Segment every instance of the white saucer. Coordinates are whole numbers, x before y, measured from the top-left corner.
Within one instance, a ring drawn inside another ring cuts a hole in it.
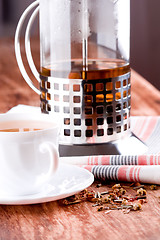
[[[44,186],[42,191],[40,193],[32,195],[22,196],[2,196],[0,191],[0,204],[11,205],[33,204],[46,202],[53,201],[68,197],[77,193],[81,191],[89,186],[93,183],[94,179],[94,178],[93,174],[86,170],[82,168],[71,165],[63,164],[61,163],[56,173],[48,184]]]

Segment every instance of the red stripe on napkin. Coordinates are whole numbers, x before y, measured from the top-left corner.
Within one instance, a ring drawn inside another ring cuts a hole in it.
[[[143,165],[147,165],[148,164],[147,161],[147,156],[145,155],[141,155],[139,156],[138,157],[138,164]]]
[[[109,156],[103,155],[105,156],[101,156],[101,165],[110,165],[110,156],[108,155]]]
[[[128,166],[123,166],[119,168],[118,171],[118,180],[121,181],[127,181],[127,174]]]

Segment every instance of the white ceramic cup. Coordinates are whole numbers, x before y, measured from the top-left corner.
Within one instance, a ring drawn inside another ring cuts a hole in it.
[[[27,114],[12,113],[8,114],[0,114],[0,195],[10,195],[12,196],[34,194],[39,192],[44,188],[45,184],[49,182],[53,176],[57,169],[59,160],[58,147],[58,125],[48,115],[38,114]]]

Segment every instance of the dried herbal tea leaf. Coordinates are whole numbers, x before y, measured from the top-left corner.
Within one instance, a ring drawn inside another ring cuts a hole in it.
[[[65,199],[61,202],[65,205],[68,205],[68,201],[69,200]]]
[[[144,188],[144,185],[140,185],[132,188],[134,189],[134,190],[142,188]]]
[[[69,204],[67,205],[70,205],[77,204],[81,202],[81,200],[76,200],[72,202],[67,203]]]
[[[108,196],[102,199],[102,203],[110,203],[111,202],[111,198]]]
[[[123,206],[124,204],[125,206],[128,202],[128,200],[124,199],[122,201]]]
[[[89,201],[92,202],[96,202],[97,203],[103,201],[99,198],[90,198]]]
[[[150,188],[152,190],[157,190],[157,185],[151,185]]]
[[[106,192],[101,192],[101,195],[105,195],[109,193],[109,191],[104,191]]]
[[[120,188],[119,193],[120,191],[121,196],[122,195],[126,194],[126,190],[124,188]]]
[[[101,203],[95,203],[97,204],[93,204],[92,207],[95,207],[101,205]]]
[[[141,196],[145,196],[147,193],[145,189],[141,188],[137,190],[137,195]]]
[[[122,211],[124,214],[128,214],[131,210],[132,209],[122,209]]]
[[[142,205],[139,203],[134,203],[133,205],[133,209],[134,211],[141,210],[142,209]]]
[[[85,195],[88,191],[88,189],[86,189],[82,190],[79,194],[81,196]]]
[[[116,184],[113,186],[112,187],[113,190],[119,188],[121,188],[121,185],[120,184]]]
[[[140,184],[142,183],[137,182],[136,182],[131,185],[137,187],[142,185]]]
[[[91,200],[91,199],[95,198],[95,193],[93,192],[87,192],[86,197],[87,200]]]
[[[144,199],[140,199],[139,198],[138,203],[142,204],[141,205],[145,203],[145,200]]]
[[[104,214],[108,214],[113,210],[108,210],[104,212],[106,213]]]
[[[104,208],[102,206],[98,208],[97,211],[102,211]]]
[[[101,198],[101,194],[98,192],[96,192],[95,195],[96,198]]]

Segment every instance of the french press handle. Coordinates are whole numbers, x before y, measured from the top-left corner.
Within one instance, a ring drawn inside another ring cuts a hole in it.
[[[28,62],[31,70],[36,79],[40,82],[40,79],[39,74],[34,64],[31,52],[30,39],[30,30],[37,14],[39,11],[39,0],[37,0],[28,6],[22,15],[18,23],[15,35],[15,53],[18,65],[22,75],[25,80],[28,84],[36,93],[40,95],[41,94],[40,90],[36,87],[28,75],[26,71],[25,67],[23,63],[20,46],[20,38],[23,25],[26,18],[29,13],[32,9],[36,7],[29,20],[26,28],[25,37],[25,50]]]

